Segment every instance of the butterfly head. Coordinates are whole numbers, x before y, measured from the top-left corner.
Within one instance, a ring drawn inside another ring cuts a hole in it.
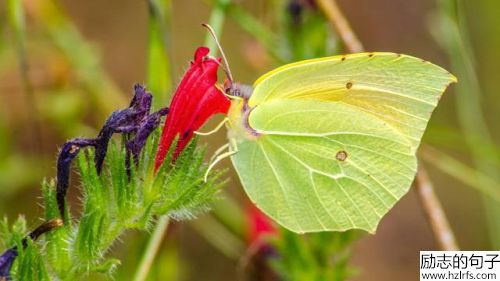
[[[219,42],[215,33],[215,32],[211,26],[207,24],[202,24],[209,32],[212,36],[221,54],[224,64],[220,66],[224,71],[226,75],[226,78],[224,82],[224,93],[230,97],[243,98],[241,99],[248,100],[251,95],[253,90],[251,86],[238,83],[235,83],[226,57],[222,47]]]
[[[229,121],[229,132],[228,130],[229,139],[254,138],[260,134],[250,127],[248,117],[251,110],[248,105],[248,102],[252,94],[253,90],[251,86],[234,82],[228,61],[213,29],[209,24],[202,24],[209,32],[212,36],[222,56],[223,64],[219,64],[225,73],[226,77],[222,90],[231,100],[231,105],[227,114]]]
[[[253,91],[253,90],[252,86],[244,84],[239,83],[235,83],[226,79],[225,83],[224,84],[224,91],[228,96],[240,98],[247,101],[250,97]]]

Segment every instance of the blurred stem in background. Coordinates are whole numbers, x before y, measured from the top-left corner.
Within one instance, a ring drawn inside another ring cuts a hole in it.
[[[170,42],[169,34],[171,15],[171,0],[148,0],[149,16],[148,28],[149,32],[148,45],[147,72],[147,87],[155,96],[155,108],[160,108],[165,106],[168,102],[172,88],[172,79],[170,69],[170,61],[168,53]]]
[[[30,81],[29,76],[29,68],[27,56],[26,51],[25,28],[25,18],[24,9],[23,5],[22,0],[7,0],[7,13],[10,25],[12,29],[13,33],[19,68],[21,78],[24,91],[27,96],[27,102],[30,103],[34,102],[34,97],[33,88]],[[35,108],[32,105],[31,108]]]
[[[245,250],[245,246],[241,238],[238,237],[229,231],[228,228],[212,216],[208,215],[203,217],[192,221],[191,226],[202,236],[208,241],[209,241],[211,245],[225,256],[233,260],[237,260],[241,257]],[[233,200],[226,197],[221,200]],[[218,201],[217,204],[221,204]]]
[[[0,156],[1,160],[0,165],[0,200],[18,189],[39,181],[45,171],[40,163],[42,150],[40,127],[40,119],[36,105],[32,84],[29,78],[26,40],[25,9],[21,0],[7,0],[0,8],[0,73],[2,77],[10,75],[15,76],[13,70],[13,63],[17,64],[18,74],[24,97],[13,97],[25,100],[26,110],[22,112],[16,111],[14,115],[9,116],[10,99],[2,111],[0,117]],[[26,139],[32,140],[24,146],[18,142],[11,141],[11,134],[20,128],[13,128],[6,122],[14,116],[19,124],[27,117],[31,121],[27,124],[21,124],[21,128],[27,128],[24,132]],[[9,80],[5,79],[1,86],[11,91]],[[8,204],[0,204],[1,208]]]
[[[486,123],[481,106],[481,100],[482,94],[475,68],[472,47],[469,42],[467,22],[463,1],[451,0],[438,0],[438,9],[432,18],[431,27],[434,36],[448,54],[452,67],[452,72],[457,75],[459,82],[456,87],[456,106],[459,122],[462,129],[464,138],[472,157],[474,165],[479,172],[489,177],[495,182],[499,182],[500,178],[498,171],[500,167],[495,151],[489,145],[478,145],[478,139],[482,143],[494,143]],[[500,248],[500,204],[487,194],[484,198],[485,211],[490,231],[490,238],[494,248]],[[491,186],[477,186],[477,189],[484,190],[491,189]],[[483,181],[478,184],[485,184]]]
[[[489,176],[478,170],[470,167],[458,160],[434,148],[428,146],[424,146],[418,155],[427,162],[444,173],[458,180],[481,193],[485,196],[496,200],[496,204],[500,204],[500,183]]]
[[[162,216],[156,223],[156,225],[152,234],[148,241],[147,247],[145,249],[138,266],[137,270],[133,279],[135,281],[142,281],[146,280],[153,263],[156,255],[159,251],[164,237],[168,229],[169,221],[170,221],[168,216]]]
[[[36,99],[31,81],[29,75],[29,67],[26,48],[25,23],[25,11],[22,0],[7,0],[7,12],[8,18],[13,34],[20,76],[23,89],[26,96],[26,104],[32,118],[32,128],[30,131],[31,137],[29,138],[37,140],[37,141],[31,143],[35,151],[41,152],[43,145],[41,145],[43,140],[40,126],[41,124],[39,114],[37,114]]]
[[[216,32],[217,37],[222,37],[222,33],[223,27],[225,20],[226,11],[228,7],[231,3],[231,0],[215,0],[212,6],[212,9],[208,23]],[[214,40],[209,32],[207,32],[204,45],[212,51],[212,56],[216,56],[219,51]]]
[[[415,188],[427,219],[431,225],[431,229],[438,245],[438,248],[445,251],[454,251],[459,250],[455,237],[447,220],[446,216],[435,192],[432,183],[429,178],[426,171],[420,163],[415,182]]]
[[[342,40],[347,50],[351,53],[363,52],[364,48],[362,44],[355,34],[352,30],[349,23],[345,18],[337,5],[336,1],[332,0],[315,0],[327,18],[332,24]]]

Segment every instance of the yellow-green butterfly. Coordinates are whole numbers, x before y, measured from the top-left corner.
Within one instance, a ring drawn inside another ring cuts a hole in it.
[[[233,98],[228,117],[229,152],[220,155],[216,161],[229,155],[247,194],[257,207],[285,228],[298,233],[325,231],[344,231],[350,229],[362,229],[373,233],[381,219],[409,189],[417,170],[416,151],[431,115],[446,87],[456,81],[455,77],[441,67],[414,57],[400,54],[375,52],[337,56],[301,61],[283,66],[265,74],[255,82],[251,93],[237,86],[231,86],[226,92]]]

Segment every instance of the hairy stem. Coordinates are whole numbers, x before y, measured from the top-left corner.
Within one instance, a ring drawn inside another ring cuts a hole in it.
[[[147,247],[141,259],[140,263],[133,280],[136,281],[145,281],[149,272],[156,255],[160,248],[163,238],[167,232],[169,221],[169,216],[164,216],[159,219],[156,225],[152,235],[148,242]]]

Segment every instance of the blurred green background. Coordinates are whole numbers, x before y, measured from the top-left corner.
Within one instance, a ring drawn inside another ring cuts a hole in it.
[[[13,217],[24,213],[32,225],[37,225],[41,210],[39,205],[40,183],[44,177],[52,178],[55,173],[55,161],[59,146],[70,137],[95,135],[108,114],[128,103],[134,82],[146,83],[165,105],[191,59],[195,49],[205,43],[207,32],[199,25],[204,22],[223,23],[217,29],[236,80],[249,84],[265,72],[286,62],[323,55],[346,53],[334,31],[314,1],[260,0],[223,1],[197,0],[171,1],[152,1],[164,17],[158,22],[152,21],[147,1],[121,0],[96,1],[42,0],[2,0],[0,7],[0,199],[0,214]],[[428,170],[461,248],[465,250],[500,249],[500,203],[490,198],[500,193],[500,147],[498,79],[500,67],[500,2],[495,0],[471,1],[429,0],[381,0],[375,1],[339,0],[338,3],[367,51],[389,51],[413,55],[445,67],[458,77],[459,83],[447,90],[432,118],[424,139],[423,163]],[[170,228],[151,274],[151,280],[234,280],[240,277],[241,259],[244,253],[246,220],[242,214],[248,203],[228,160],[221,164],[229,169],[230,180],[214,214],[199,218],[191,223],[175,224]],[[432,234],[414,192],[410,191],[382,221],[376,235],[366,235],[353,244],[351,264],[359,272],[351,280],[415,280],[418,273],[419,250],[436,249]],[[134,271],[147,238],[146,233],[128,233],[113,249],[112,254],[123,260],[123,265],[117,270],[117,280],[128,280]],[[209,153],[225,143],[225,134],[221,133],[200,139],[209,144]],[[298,24],[290,13],[290,2],[299,3],[304,10]],[[78,206],[78,188],[72,188],[73,206]],[[212,128],[222,119],[218,117],[208,123],[205,128]]]

